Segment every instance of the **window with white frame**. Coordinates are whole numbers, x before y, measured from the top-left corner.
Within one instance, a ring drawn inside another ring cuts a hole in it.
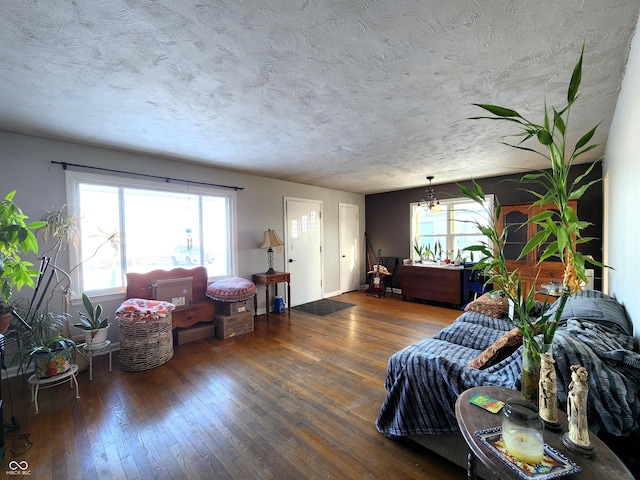
[[[206,268],[210,279],[234,276],[236,268],[235,211],[236,191],[209,187],[184,185],[67,171],[66,175],[68,203],[66,208],[78,218],[78,247],[70,250],[70,260],[76,295],[83,291],[99,294],[115,293],[124,290],[127,272],[145,273],[156,269],[169,269],[179,266],[187,268],[201,265]],[[118,241],[115,245],[105,239],[117,233]]]
[[[430,210],[419,203],[410,203],[411,215],[411,235],[412,243],[410,251],[414,252],[414,245],[418,244],[422,247],[429,247],[432,252],[439,241],[442,251],[441,259],[444,260],[448,251],[450,260],[454,260],[460,250],[462,257],[466,257],[467,261],[472,260],[469,253],[462,249],[487,239],[478,230],[475,221],[487,226],[490,221],[487,212],[493,211],[493,195],[487,195],[485,209],[477,203],[466,198],[460,198],[441,200],[439,205]]]

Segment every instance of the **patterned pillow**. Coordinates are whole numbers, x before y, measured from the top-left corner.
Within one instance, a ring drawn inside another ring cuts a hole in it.
[[[521,344],[522,346],[522,333],[519,329],[515,328],[503,335],[468,364],[471,367],[479,369],[485,369],[501,361],[518,349]]]
[[[508,314],[509,307],[507,298],[502,297],[492,298],[490,293],[485,293],[477,299],[466,306],[464,311],[473,311],[496,318],[502,318]]]

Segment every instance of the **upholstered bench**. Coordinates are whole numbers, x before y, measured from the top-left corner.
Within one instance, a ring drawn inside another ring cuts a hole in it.
[[[216,281],[210,284],[206,290],[206,296],[217,302],[230,303],[242,302],[254,297],[256,293],[256,286],[252,281],[238,277],[231,277],[225,279]]]
[[[120,356],[120,363],[123,370],[128,371],[142,371],[157,367],[169,361],[173,356],[172,313],[175,307],[171,302],[133,298],[125,300],[117,310],[115,315],[119,326]]]

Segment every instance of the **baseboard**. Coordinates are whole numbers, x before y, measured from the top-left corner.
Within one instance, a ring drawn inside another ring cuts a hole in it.
[[[323,298],[329,298],[340,295],[344,292],[339,291],[335,291],[333,292],[324,293]]]

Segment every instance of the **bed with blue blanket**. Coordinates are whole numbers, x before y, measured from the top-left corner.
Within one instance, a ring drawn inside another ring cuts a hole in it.
[[[466,453],[455,418],[455,402],[459,394],[469,388],[482,385],[495,385],[519,390],[521,378],[522,346],[517,348],[495,363],[484,368],[474,368],[468,364],[512,329],[513,325],[505,315],[491,315],[469,310],[433,337],[408,346],[390,357],[385,382],[387,393],[376,422],[377,430],[387,437],[409,437],[463,466]],[[568,298],[553,344],[553,354],[556,364],[559,409],[566,411],[567,389],[571,379],[570,365],[581,364],[589,373],[588,422],[593,433],[604,431],[617,436],[626,436],[640,427],[640,354],[634,350],[633,327],[622,306],[614,299],[598,291],[583,291]]]

